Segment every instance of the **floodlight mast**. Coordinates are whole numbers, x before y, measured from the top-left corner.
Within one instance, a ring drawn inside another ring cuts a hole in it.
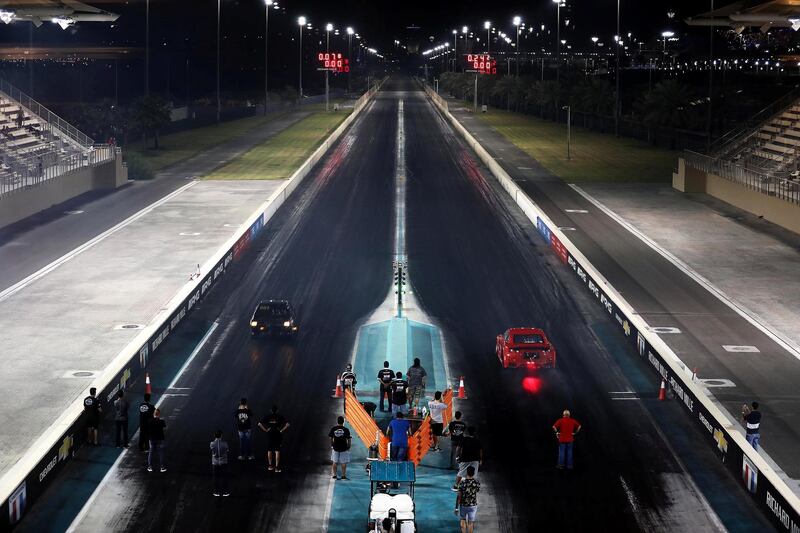
[[[302,79],[302,62],[303,52],[302,45],[303,29],[306,24],[307,20],[305,16],[301,16],[298,18],[299,32],[299,105],[302,105],[303,96]]]

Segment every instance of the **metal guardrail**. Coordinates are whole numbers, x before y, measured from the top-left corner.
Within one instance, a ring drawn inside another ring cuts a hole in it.
[[[76,143],[86,148],[90,147],[94,144],[93,140],[63,119],[35,100],[15,87],[5,80],[0,79],[0,92],[49,124],[61,132]]]
[[[800,99],[800,86],[795,86],[792,90],[756,113],[747,120],[742,127],[728,132],[711,144],[709,154],[722,154],[726,153],[738,145],[742,144],[757,133],[761,125],[773,116],[783,112],[793,101]]]
[[[769,196],[773,196],[786,201],[800,205],[800,178],[785,178],[773,174],[761,172],[738,165],[730,161],[685,150],[684,157],[686,164],[704,172],[718,176]]]
[[[38,155],[13,159],[2,154],[0,164],[0,198],[31,187],[35,187],[78,169],[104,163],[113,159],[117,147],[110,145],[98,145],[81,152],[74,152],[66,154],[56,151],[50,151]]]

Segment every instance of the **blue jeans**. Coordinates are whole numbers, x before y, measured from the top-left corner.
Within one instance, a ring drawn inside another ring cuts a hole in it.
[[[148,462],[148,466],[151,467],[153,466],[153,459],[154,455],[157,455],[158,463],[161,468],[165,468],[164,459],[164,441],[160,440],[150,440],[149,443]]]
[[[760,434],[758,433],[754,433],[752,434],[746,434],[746,439],[748,443],[750,443],[755,450],[759,450],[758,449],[760,442]]]
[[[558,462],[558,467],[564,467],[566,462],[566,468],[571,469],[573,468],[573,442],[569,442],[565,443],[559,443]]]
[[[252,454],[251,449],[251,430],[239,430],[238,434],[240,441],[240,456],[247,458]]]
[[[403,461],[406,459],[407,447],[396,446],[392,444],[390,457],[392,461]]]

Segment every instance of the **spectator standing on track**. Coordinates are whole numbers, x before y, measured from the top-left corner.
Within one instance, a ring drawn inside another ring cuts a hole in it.
[[[480,490],[480,482],[475,477],[476,470],[472,465],[466,468],[466,478],[461,481],[458,485],[458,493],[456,503],[455,513],[460,516],[460,524],[462,533],[473,533],[478,506],[477,496]]]
[[[151,394],[144,394],[144,400],[140,403],[139,410],[139,450],[143,452],[148,450],[149,448],[150,423],[153,418],[153,414],[155,409],[154,405],[150,403],[151,399]]]
[[[351,392],[355,393],[355,387],[357,383],[356,375],[352,369],[352,364],[347,363],[345,371],[342,374],[340,378],[344,389],[350,388]]]
[[[411,433],[411,426],[409,421],[405,419],[402,411],[398,411],[395,418],[389,423],[388,430],[388,434],[391,438],[391,451],[390,455],[392,461],[402,461],[406,460],[408,444],[408,437]]]
[[[128,448],[128,416],[129,402],[125,399],[123,390],[120,390],[117,398],[114,403],[115,421],[116,447],[119,448],[121,447]]]
[[[410,409],[415,410],[418,408],[420,401],[424,394],[427,373],[425,369],[421,366],[419,358],[415,358],[413,364],[408,370],[406,376],[408,380],[409,392],[409,396],[408,401]]]
[[[391,385],[392,395],[391,409],[393,413],[403,413],[407,411],[406,401],[407,403],[408,382],[402,378],[402,372],[398,371],[395,375],[396,376]]]
[[[251,460],[255,458],[252,452],[252,412],[247,406],[247,398],[242,398],[235,414],[236,415],[238,435],[240,444],[239,460]]]
[[[762,416],[761,412],[759,410],[759,403],[755,401],[749,406],[746,404],[743,405],[742,413],[742,417],[745,424],[746,432],[746,441],[751,444],[754,449],[757,451],[760,443],[760,424]]]
[[[459,448],[463,437],[467,429],[466,423],[462,421],[462,414],[459,410],[454,413],[454,418],[448,425],[447,431],[450,435],[451,449],[451,469],[456,466],[456,458],[459,454]]]
[[[341,465],[342,475],[341,479],[346,480],[348,479],[346,475],[347,465],[350,461],[351,434],[348,428],[344,427],[344,417],[339,416],[337,420],[337,425],[333,426],[329,432],[329,436],[331,444],[332,478],[337,480],[337,465]]]
[[[229,447],[227,442],[222,437],[222,430],[217,430],[214,435],[214,439],[210,444],[212,466],[213,488],[213,495],[216,497],[222,496],[226,497],[230,495],[228,488],[227,473]]]
[[[447,405],[441,401],[442,395],[441,391],[436,391],[435,393],[434,400],[428,402],[428,409],[430,413],[431,421],[431,428],[433,443],[432,451],[436,452],[441,451],[439,444],[439,440],[443,433],[444,420],[443,416],[444,412],[447,408]]]
[[[91,387],[88,395],[83,402],[84,408],[87,418],[87,443],[95,446],[99,446],[98,437],[98,430],[102,409],[100,405],[100,401],[96,396],[96,387]]]
[[[149,435],[148,472],[153,472],[153,461],[154,455],[157,455],[159,465],[161,474],[166,471],[164,460],[164,453],[166,422],[160,416],[160,409],[156,408],[153,413],[153,417],[149,424]]]
[[[570,411],[565,409],[562,414],[562,418],[559,419],[552,425],[559,443],[558,461],[557,468],[562,469],[566,466],[570,471],[573,467],[573,454],[574,436],[581,430],[581,425],[578,421],[571,417]]]
[[[453,492],[458,492],[458,488],[463,478],[467,476],[468,467],[473,467],[476,475],[482,465],[483,455],[483,449],[479,440],[475,437],[476,429],[473,425],[467,428],[467,434],[462,438],[458,458],[458,470],[455,482],[452,488]]]
[[[258,427],[267,434],[267,453],[268,471],[281,472],[280,465],[280,452],[282,441],[282,435],[290,425],[282,415],[278,413],[278,407],[274,404],[270,413],[259,422]]]
[[[382,369],[378,372],[377,377],[380,389],[380,395],[379,408],[382,413],[384,410],[384,395],[388,395],[388,407],[390,412],[392,409],[392,396],[391,385],[395,374],[389,367],[389,361],[384,361]]]

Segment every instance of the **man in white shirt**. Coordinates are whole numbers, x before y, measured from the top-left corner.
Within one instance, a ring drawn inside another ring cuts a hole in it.
[[[428,408],[431,419],[431,428],[433,439],[433,444],[432,451],[441,451],[439,444],[439,440],[443,432],[444,422],[444,413],[447,408],[447,405],[441,401],[442,394],[439,390],[435,392],[434,400],[428,402]]]

